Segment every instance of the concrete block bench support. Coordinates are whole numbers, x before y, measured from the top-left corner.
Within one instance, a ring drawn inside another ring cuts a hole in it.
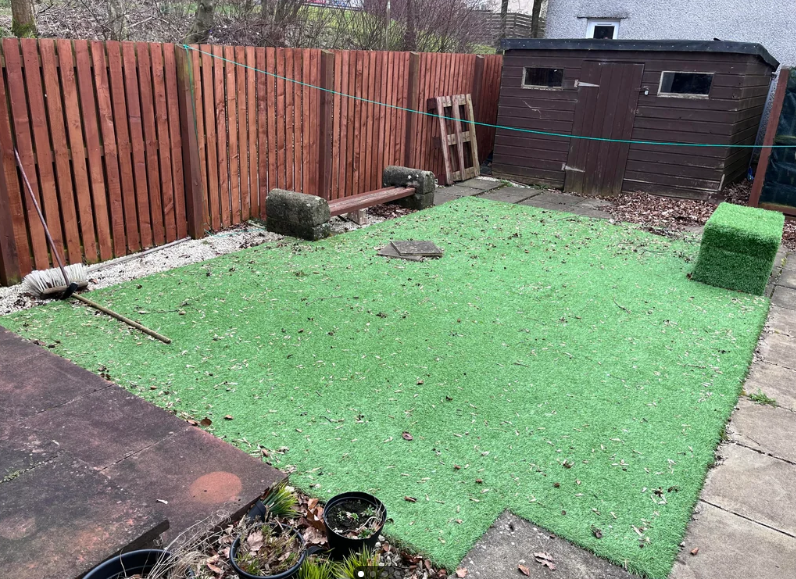
[[[433,206],[435,186],[434,173],[404,167],[390,166],[383,171],[384,188],[356,195],[330,201],[317,196],[279,189],[272,189],[266,200],[266,228],[272,232],[314,241],[326,237],[330,234],[329,219],[334,216],[353,212],[383,203],[394,201],[413,209],[423,209]]]

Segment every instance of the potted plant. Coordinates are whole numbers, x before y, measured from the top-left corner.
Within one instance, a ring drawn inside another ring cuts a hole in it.
[[[195,574],[188,568],[178,569],[178,564],[171,553],[165,550],[145,549],[122,553],[111,558],[102,563],[85,575],[83,579],[108,579],[145,578],[152,576],[162,579],[169,577],[178,577],[193,578]]]
[[[241,579],[289,579],[297,574],[307,555],[303,536],[295,529],[283,527],[279,524],[257,523],[246,528],[235,540],[230,548],[229,555],[231,564]]]
[[[361,492],[349,492],[335,496],[326,503],[323,514],[323,519],[329,547],[337,558],[344,557],[350,553],[367,549],[373,550],[387,518],[386,508],[377,498],[369,494]]]

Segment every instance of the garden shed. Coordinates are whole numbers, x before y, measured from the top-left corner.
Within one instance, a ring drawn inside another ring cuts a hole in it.
[[[543,184],[586,195],[611,195],[635,191],[702,199],[716,197],[725,186],[745,176],[753,149],[727,145],[754,145],[772,77],[779,63],[759,44],[718,41],[683,41],[508,39],[501,44],[505,50],[497,125],[560,135],[541,134],[499,128],[495,136],[493,175],[531,184]],[[705,147],[613,142],[625,140],[714,145]],[[559,135],[594,137],[606,140],[577,139]]]

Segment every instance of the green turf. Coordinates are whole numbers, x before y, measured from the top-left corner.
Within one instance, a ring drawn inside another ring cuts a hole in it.
[[[784,217],[782,213],[727,203],[721,203],[705,225],[701,248],[693,275],[694,280],[720,287],[762,296],[768,282],[783,233]]]
[[[54,345],[54,351],[96,372],[103,366],[113,379],[147,399],[185,415],[213,418],[212,431],[250,451],[263,444],[279,467],[295,469],[293,483],[322,498],[353,489],[370,490],[384,501],[392,520],[386,532],[452,568],[505,508],[636,572],[662,578],[668,574],[724,425],[735,403],[768,308],[768,300],[688,281],[697,246],[598,221],[526,207],[468,198],[313,244],[286,241],[276,246],[262,246],[96,292],[91,297],[141,321],[175,340],[170,346],[148,339],[79,305],[59,303],[0,319],[3,326]],[[430,239],[446,250],[443,259],[417,263],[378,258],[374,252],[389,239]]]

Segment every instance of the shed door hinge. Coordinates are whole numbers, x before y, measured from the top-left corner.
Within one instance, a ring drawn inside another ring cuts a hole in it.
[[[586,87],[595,87],[599,88],[600,85],[591,83],[583,82],[576,79],[575,82],[575,86],[576,88],[581,86]]]

